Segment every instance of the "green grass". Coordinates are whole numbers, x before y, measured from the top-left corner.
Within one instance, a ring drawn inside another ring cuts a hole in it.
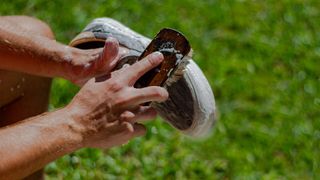
[[[70,179],[154,179],[320,179],[320,39],[320,3],[316,0],[279,0],[259,1],[233,0],[219,1],[215,0],[199,1],[194,0],[140,1],[119,1],[115,0],[105,1],[101,0],[95,1],[71,1],[20,0],[14,1],[2,0],[0,7],[0,15],[21,14],[35,16],[47,22],[55,32],[57,40],[67,43],[91,20],[96,17],[106,16],[113,17],[146,36],[153,37],[162,27],[171,27],[182,31],[189,39],[194,49],[196,61],[205,73],[214,91],[218,108],[219,120],[211,136],[204,140],[194,140],[184,136],[159,119],[147,124],[148,132],[145,137],[136,139],[124,146],[104,151],[93,149],[83,149],[59,159],[46,167],[46,174],[49,179],[61,178]],[[52,90],[51,107],[56,108],[67,104],[77,91],[76,87],[60,79],[54,82]]]

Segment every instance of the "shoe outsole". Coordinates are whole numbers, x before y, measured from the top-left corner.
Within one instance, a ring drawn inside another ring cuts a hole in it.
[[[209,83],[200,69],[190,56],[185,56],[163,86],[169,91],[169,99],[163,103],[152,102],[151,105],[158,111],[159,115],[163,118],[170,124],[177,129],[188,135],[195,137],[199,137],[207,135],[210,131],[216,119],[216,112],[215,99]],[[137,59],[152,40],[139,34],[130,29],[117,21],[110,18],[97,18],[92,21],[83,31],[71,41],[70,45],[72,46],[81,48],[81,46],[87,48],[89,43],[95,43],[99,46],[103,46],[102,42],[109,37],[113,37],[117,39],[121,45],[127,47],[130,51],[129,56]]]

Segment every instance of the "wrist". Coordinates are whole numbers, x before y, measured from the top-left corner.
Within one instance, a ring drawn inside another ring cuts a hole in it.
[[[74,83],[84,78],[92,76],[92,72],[89,70],[91,66],[93,61],[98,60],[100,55],[101,55],[101,49],[97,49],[83,50],[68,46],[65,46],[64,50],[61,56],[61,58],[63,61],[62,66],[63,66],[62,70],[63,72],[61,73],[63,78],[67,79]]]
[[[74,67],[73,63],[79,56],[79,50],[78,50],[75,48],[64,45],[62,49],[59,51],[58,55],[61,61],[60,60],[59,74],[58,76],[68,80],[73,80],[71,79],[74,78],[73,66]]]
[[[53,116],[57,116],[61,118],[53,118],[55,119],[56,127],[58,127],[59,128],[62,135],[61,139],[65,141],[68,146],[65,148],[70,152],[72,152],[83,147],[83,138],[84,140],[83,132],[85,131],[83,126],[82,126],[78,123],[77,122],[76,116],[74,114],[68,106],[65,107],[54,112]]]
[[[87,114],[85,110],[84,110],[80,108],[82,107],[74,105],[72,101],[71,103],[62,109],[69,114],[67,114],[69,120],[68,125],[70,129],[74,134],[80,138],[81,142],[79,142],[81,146],[81,147],[85,147],[88,139],[90,139],[90,136],[98,131],[96,124],[94,124],[91,118],[89,118],[93,116]]]

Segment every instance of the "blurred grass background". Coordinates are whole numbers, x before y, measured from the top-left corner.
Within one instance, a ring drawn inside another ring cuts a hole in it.
[[[0,4],[0,15],[22,14],[34,16],[48,23],[55,33],[58,41],[68,43],[92,18],[104,16],[113,17],[146,36],[153,37],[162,27],[170,27],[180,30],[188,37],[193,47],[196,61],[203,70],[213,88],[217,103],[219,119],[211,136],[203,140],[194,140],[184,136],[159,119],[147,124],[148,132],[145,137],[136,139],[124,146],[104,151],[93,149],[83,149],[52,162],[46,168],[47,179],[253,179],[320,179],[320,173],[320,55],[320,3],[316,0],[274,0],[262,1],[228,0],[224,1],[212,0],[203,1],[191,0],[161,0],[157,1],[145,0],[111,1],[101,0],[92,1],[60,0],[51,1],[41,0],[2,0]],[[51,110],[63,106],[69,102],[78,89],[65,80],[56,79],[53,84],[51,98]]]

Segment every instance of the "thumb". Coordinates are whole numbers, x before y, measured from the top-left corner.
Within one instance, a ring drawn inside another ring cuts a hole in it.
[[[110,69],[111,71],[117,63],[118,59],[119,47],[119,43],[115,38],[111,37],[109,37],[105,42],[105,43],[101,57],[96,65],[99,66],[96,68],[102,71],[102,73],[109,73]]]

